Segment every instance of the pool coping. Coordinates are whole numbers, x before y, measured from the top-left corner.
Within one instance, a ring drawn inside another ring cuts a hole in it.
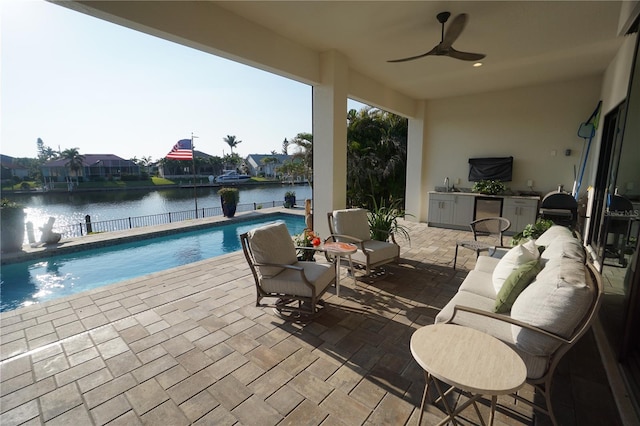
[[[288,208],[280,207],[276,207],[237,213],[233,218],[227,218],[223,216],[216,216],[182,221],[159,225],[155,225],[118,231],[98,233],[63,240],[59,243],[47,245],[43,243],[29,244],[23,245],[22,250],[8,253],[2,253],[0,260],[0,265],[10,264],[56,256],[88,249],[103,247],[169,235],[189,231],[199,230],[223,225],[235,222],[241,222],[255,219],[261,217],[266,217],[284,214],[299,216],[304,216],[305,212],[303,207]]]

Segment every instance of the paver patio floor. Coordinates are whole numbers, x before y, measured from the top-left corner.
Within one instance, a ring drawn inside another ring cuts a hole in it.
[[[387,274],[373,280],[358,277],[358,286],[343,275],[339,298],[333,288],[324,296],[327,306],[323,315],[308,324],[288,323],[275,316],[270,308],[256,307],[253,278],[241,252],[209,259],[63,299],[0,314],[0,425],[18,424],[131,425],[139,424],[170,425],[204,424],[227,425],[416,425],[424,379],[423,372],[410,355],[409,340],[416,328],[432,323],[440,308],[451,298],[475,261],[473,251],[460,250],[457,271],[451,269],[456,239],[470,237],[467,232],[430,228],[425,224],[405,222],[411,233],[411,243],[402,242],[401,263],[386,268]],[[621,424],[591,332],[565,357],[557,373],[553,403],[562,425]],[[533,416],[530,409],[501,396],[496,424],[521,425],[550,423],[545,416]],[[430,405],[423,424],[436,424],[442,414]],[[471,410],[467,410],[461,424],[480,424]]]

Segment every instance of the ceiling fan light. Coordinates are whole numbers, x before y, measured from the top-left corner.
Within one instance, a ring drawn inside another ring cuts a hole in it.
[[[482,62],[475,62],[473,65],[473,67],[478,68],[484,65],[483,64]]]

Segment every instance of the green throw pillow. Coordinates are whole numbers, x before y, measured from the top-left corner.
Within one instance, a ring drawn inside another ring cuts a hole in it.
[[[519,295],[535,278],[542,268],[541,262],[537,259],[523,264],[513,271],[505,281],[496,298],[494,312],[499,313],[504,313],[509,312],[512,306]]]

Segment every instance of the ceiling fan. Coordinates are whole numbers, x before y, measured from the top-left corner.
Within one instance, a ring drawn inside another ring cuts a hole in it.
[[[426,53],[401,59],[390,60],[386,61],[391,63],[402,62],[418,59],[429,55],[444,56],[448,56],[457,59],[468,61],[476,61],[484,58],[486,55],[477,53],[463,52],[455,50],[452,46],[453,42],[459,37],[466,25],[468,19],[468,15],[463,13],[456,16],[448,28],[445,35],[444,25],[448,20],[450,16],[450,12],[441,12],[436,16],[442,27],[441,42],[432,49]]]

